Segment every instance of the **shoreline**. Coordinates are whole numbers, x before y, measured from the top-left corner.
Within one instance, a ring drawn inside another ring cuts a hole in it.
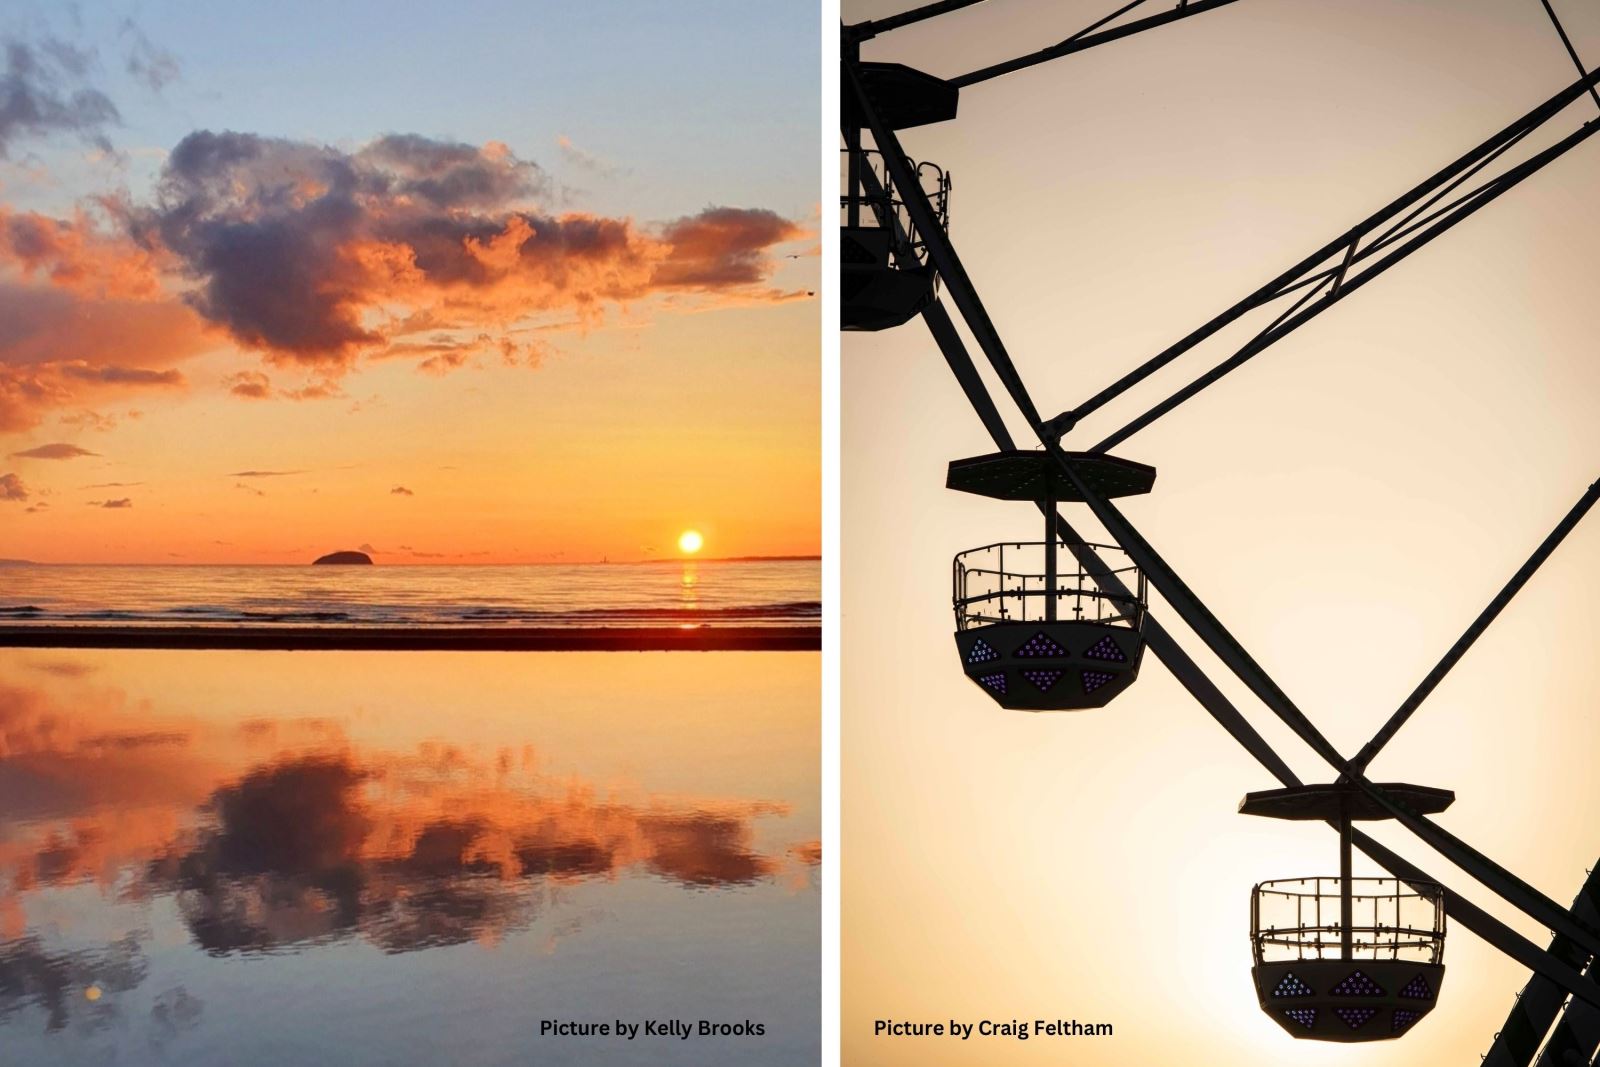
[[[0,624],[0,648],[340,651],[821,651],[820,626],[736,627],[455,627],[451,628],[262,626],[139,626],[44,624],[27,626]]]

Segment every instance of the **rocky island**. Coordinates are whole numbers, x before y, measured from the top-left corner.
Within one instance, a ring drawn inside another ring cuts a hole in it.
[[[338,551],[320,557],[313,561],[313,565],[373,565],[373,559],[364,552],[356,551]]]

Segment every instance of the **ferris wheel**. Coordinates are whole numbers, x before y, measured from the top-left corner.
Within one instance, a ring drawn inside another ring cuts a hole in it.
[[[981,696],[1013,711],[1044,712],[1101,708],[1134,685],[1147,650],[1280,785],[1246,794],[1241,814],[1326,824],[1339,834],[1338,875],[1261,881],[1251,893],[1252,978],[1261,1010],[1293,1037],[1358,1043],[1403,1037],[1433,1009],[1443,988],[1447,918],[1530,971],[1532,975],[1484,1061],[1497,1066],[1591,1064],[1600,1050],[1600,866],[1592,872],[1570,908],[1563,906],[1431,819],[1455,800],[1453,791],[1429,785],[1369,780],[1366,769],[1600,498],[1600,481],[1590,487],[1375,734],[1352,756],[1338,751],[1112,501],[1154,491],[1156,469],[1111,451],[1600,131],[1599,117],[1562,132],[1569,106],[1588,97],[1600,109],[1600,70],[1588,72],[1549,0],[1539,2],[1579,79],[1076,406],[1049,417],[1035,404],[951,241],[952,181],[938,162],[912,160],[899,143],[899,130],[956,120],[962,91],[990,80],[1228,6],[1235,0],[1183,0],[1161,13],[1130,19],[1145,0],[1133,0],[1053,46],[945,79],[899,63],[862,61],[861,43],[985,0],[942,0],[897,15],[841,27],[841,329],[852,331],[892,330],[920,317],[996,449],[949,462],[946,486],[959,492],[1035,505],[1046,526],[1038,542],[996,542],[959,553],[951,566],[956,648],[962,671]],[[1234,323],[1265,322],[1240,348],[1102,439],[1082,449],[1063,445],[1081,422]],[[1151,586],[1218,660],[1329,768],[1329,780],[1304,783],[1148,608]],[[1541,947],[1355,826],[1373,820],[1394,820],[1506,903],[1552,931],[1553,940]],[[1025,447],[1014,440],[946,306],[946,297],[1036,440]],[[1110,544],[1095,544],[1076,532],[1061,506],[1081,504],[1109,535]],[[1354,878],[1351,855],[1358,848],[1390,874],[1384,878]],[[1513,150],[1554,129],[1555,141],[1519,159]]]

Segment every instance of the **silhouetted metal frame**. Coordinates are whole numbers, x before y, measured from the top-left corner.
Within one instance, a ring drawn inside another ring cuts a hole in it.
[[[932,209],[919,187],[910,190],[911,175],[897,137],[881,123],[863,92],[853,62],[845,61],[846,91],[853,95],[896,184],[907,187],[906,207],[914,225],[926,230],[929,253],[957,307],[1005,387],[1045,447],[1109,532],[1148,574],[1172,606],[1230,669],[1315,751],[1415,833],[1506,900],[1587,948],[1600,944],[1600,937],[1517,877],[1371,785],[1340,756],[1112,504],[1098,497],[1070,468],[1053,434],[1047,432],[947,235],[934,225]],[[1580,974],[1446,888],[1446,912],[1509,956],[1564,986],[1576,996],[1600,1007],[1600,991],[1587,985]],[[1437,882],[1364,834],[1357,834],[1354,843],[1396,875],[1405,879]],[[1208,688],[1225,704],[1225,698],[1207,681],[1191,690]],[[1204,678],[1190,660],[1196,683]],[[1297,785],[1291,772],[1279,780]],[[1262,762],[1287,769],[1280,759]],[[1230,704],[1231,718],[1243,721]]]
[[[1297,295],[1287,309],[1222,362],[1092,446],[1091,451],[1106,452],[1154,422],[1344,298],[1600,130],[1600,122],[1591,120],[1549,147],[1464,192],[1457,191],[1600,82],[1600,70],[1588,74],[1233,305],[1225,311],[1081,403],[1051,420],[1048,429],[1058,437],[1112,400],[1252,311]]]
[[[1483,1067],[1527,1067],[1543,1043],[1545,1051],[1539,1058],[1539,1067],[1568,1067],[1569,1062],[1558,1058],[1570,1050],[1577,1052],[1584,1064],[1591,1060],[1600,1041],[1600,1014],[1586,1002],[1569,1001],[1565,990],[1536,972],[1524,986],[1483,1061]],[[1590,871],[1572,906],[1572,913],[1590,922],[1600,922],[1600,865]],[[1569,940],[1557,934],[1550,943],[1549,953],[1581,969],[1589,956]],[[1587,981],[1600,981],[1594,960],[1588,960]]]

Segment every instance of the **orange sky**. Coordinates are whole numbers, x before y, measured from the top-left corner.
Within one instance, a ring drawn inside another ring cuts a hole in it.
[[[116,53],[138,39],[113,27],[97,38],[90,23],[26,31],[0,23],[14,75],[46,118],[0,127],[0,556],[52,562],[309,562],[307,554],[371,545],[379,562],[505,562],[644,557],[671,552],[682,529],[701,529],[709,556],[808,554],[818,551],[817,195],[812,167],[777,176],[743,162],[715,174],[669,159],[640,115],[611,131],[638,141],[639,161],[602,158],[563,135],[535,140],[520,111],[492,108],[506,133],[414,133],[400,92],[379,108],[293,106],[265,117],[243,90],[204,91],[231,48],[249,66],[243,39],[174,43],[170,79],[117,80]],[[701,150],[707,158],[743,139],[775,161],[768,142],[793,115],[732,115]],[[316,43],[305,53],[306,78],[337,96],[339,57]],[[599,123],[581,82],[566,81],[569,114]],[[430,116],[431,129],[472,127],[474,119]],[[499,97],[493,81],[456,86]]]

